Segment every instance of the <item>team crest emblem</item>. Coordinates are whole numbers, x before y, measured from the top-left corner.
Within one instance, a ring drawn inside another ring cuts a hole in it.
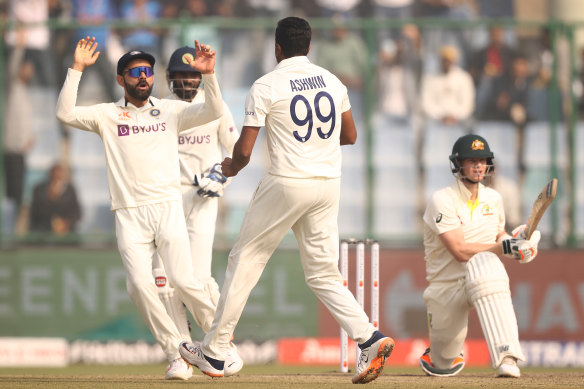
[[[183,63],[188,65],[190,64],[189,60],[190,58],[190,61],[193,61],[194,59],[193,55],[190,53],[185,53],[181,58]]]
[[[474,140],[471,146],[472,150],[484,150],[484,143],[477,139],[475,140]]]
[[[150,115],[155,117],[160,115],[160,110],[155,108],[150,111]]]
[[[482,213],[484,216],[493,215],[493,209],[487,204],[485,204],[482,209]]]

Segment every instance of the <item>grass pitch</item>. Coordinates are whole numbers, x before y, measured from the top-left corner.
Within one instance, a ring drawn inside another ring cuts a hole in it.
[[[301,366],[255,365],[246,366],[238,375],[226,378],[214,379],[203,375],[195,368],[195,375],[188,381],[164,381],[165,365],[100,366],[96,365],[74,365],[66,368],[0,368],[0,388],[77,389],[110,388],[145,388],[149,389],[179,387],[194,387],[202,389],[215,388],[259,389],[270,388],[304,388],[308,389],[325,388],[337,389],[354,388],[351,379],[352,373],[345,374],[339,373],[337,367],[316,366],[310,367]],[[516,379],[496,378],[494,369],[480,368],[466,368],[458,376],[447,378],[426,377],[418,368],[403,368],[386,365],[383,375],[368,385],[372,387],[409,389],[442,388],[456,389],[481,388],[584,388],[584,369],[548,369],[522,368],[522,378]]]

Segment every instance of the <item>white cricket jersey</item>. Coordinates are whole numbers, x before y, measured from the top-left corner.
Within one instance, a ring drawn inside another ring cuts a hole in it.
[[[254,83],[246,99],[244,125],[254,127],[266,126],[268,147],[271,163],[268,173],[281,176],[300,178],[321,177],[336,178],[341,176],[341,155],[340,144],[341,114],[351,109],[346,88],[337,77],[325,69],[313,64],[303,55],[282,60],[273,71],[263,76]]]
[[[466,262],[458,262],[440,240],[439,235],[457,228],[462,228],[465,241],[470,242],[489,244],[495,244],[497,235],[504,230],[505,218],[502,199],[498,192],[481,184],[479,186],[477,201],[473,205],[470,200],[471,192],[457,179],[453,184],[433,193],[423,217],[424,223],[424,239],[427,281],[451,281],[465,276]]]
[[[216,163],[221,163],[223,159],[222,147],[229,156],[232,156],[233,148],[239,136],[239,132],[236,127],[231,111],[225,102],[223,102],[223,114],[221,118],[202,125],[187,130],[180,133],[178,137],[178,146],[180,162],[181,180],[181,185],[192,185],[195,173],[199,176],[210,168]],[[205,99],[205,91],[200,89],[191,103],[203,103]],[[173,94],[167,97],[168,99],[179,100],[177,96]]]
[[[207,97],[204,104],[193,104],[181,101],[150,97],[149,102],[139,109],[123,98],[115,103],[107,103],[81,107],[76,105],[77,92],[82,72],[70,69],[57,102],[57,118],[65,124],[84,130],[97,133],[102,139],[104,146],[112,210],[181,199],[178,148],[178,133],[219,118],[222,113],[222,99],[215,75],[203,75]]]

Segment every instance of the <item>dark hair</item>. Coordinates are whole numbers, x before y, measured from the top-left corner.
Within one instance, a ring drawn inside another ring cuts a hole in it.
[[[311,28],[308,22],[302,18],[294,17],[287,17],[278,22],[275,34],[275,42],[280,45],[283,55],[287,58],[295,56],[303,56],[308,54],[311,38]]]

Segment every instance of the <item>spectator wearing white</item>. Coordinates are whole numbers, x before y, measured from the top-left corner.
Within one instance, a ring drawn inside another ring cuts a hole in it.
[[[453,46],[443,46],[440,50],[440,60],[441,66],[439,74],[431,74],[423,76],[421,89],[422,97],[422,108],[423,112],[427,118],[449,125],[459,124],[465,126],[471,119],[475,105],[475,88],[470,74],[457,65],[459,54],[458,50]]]

